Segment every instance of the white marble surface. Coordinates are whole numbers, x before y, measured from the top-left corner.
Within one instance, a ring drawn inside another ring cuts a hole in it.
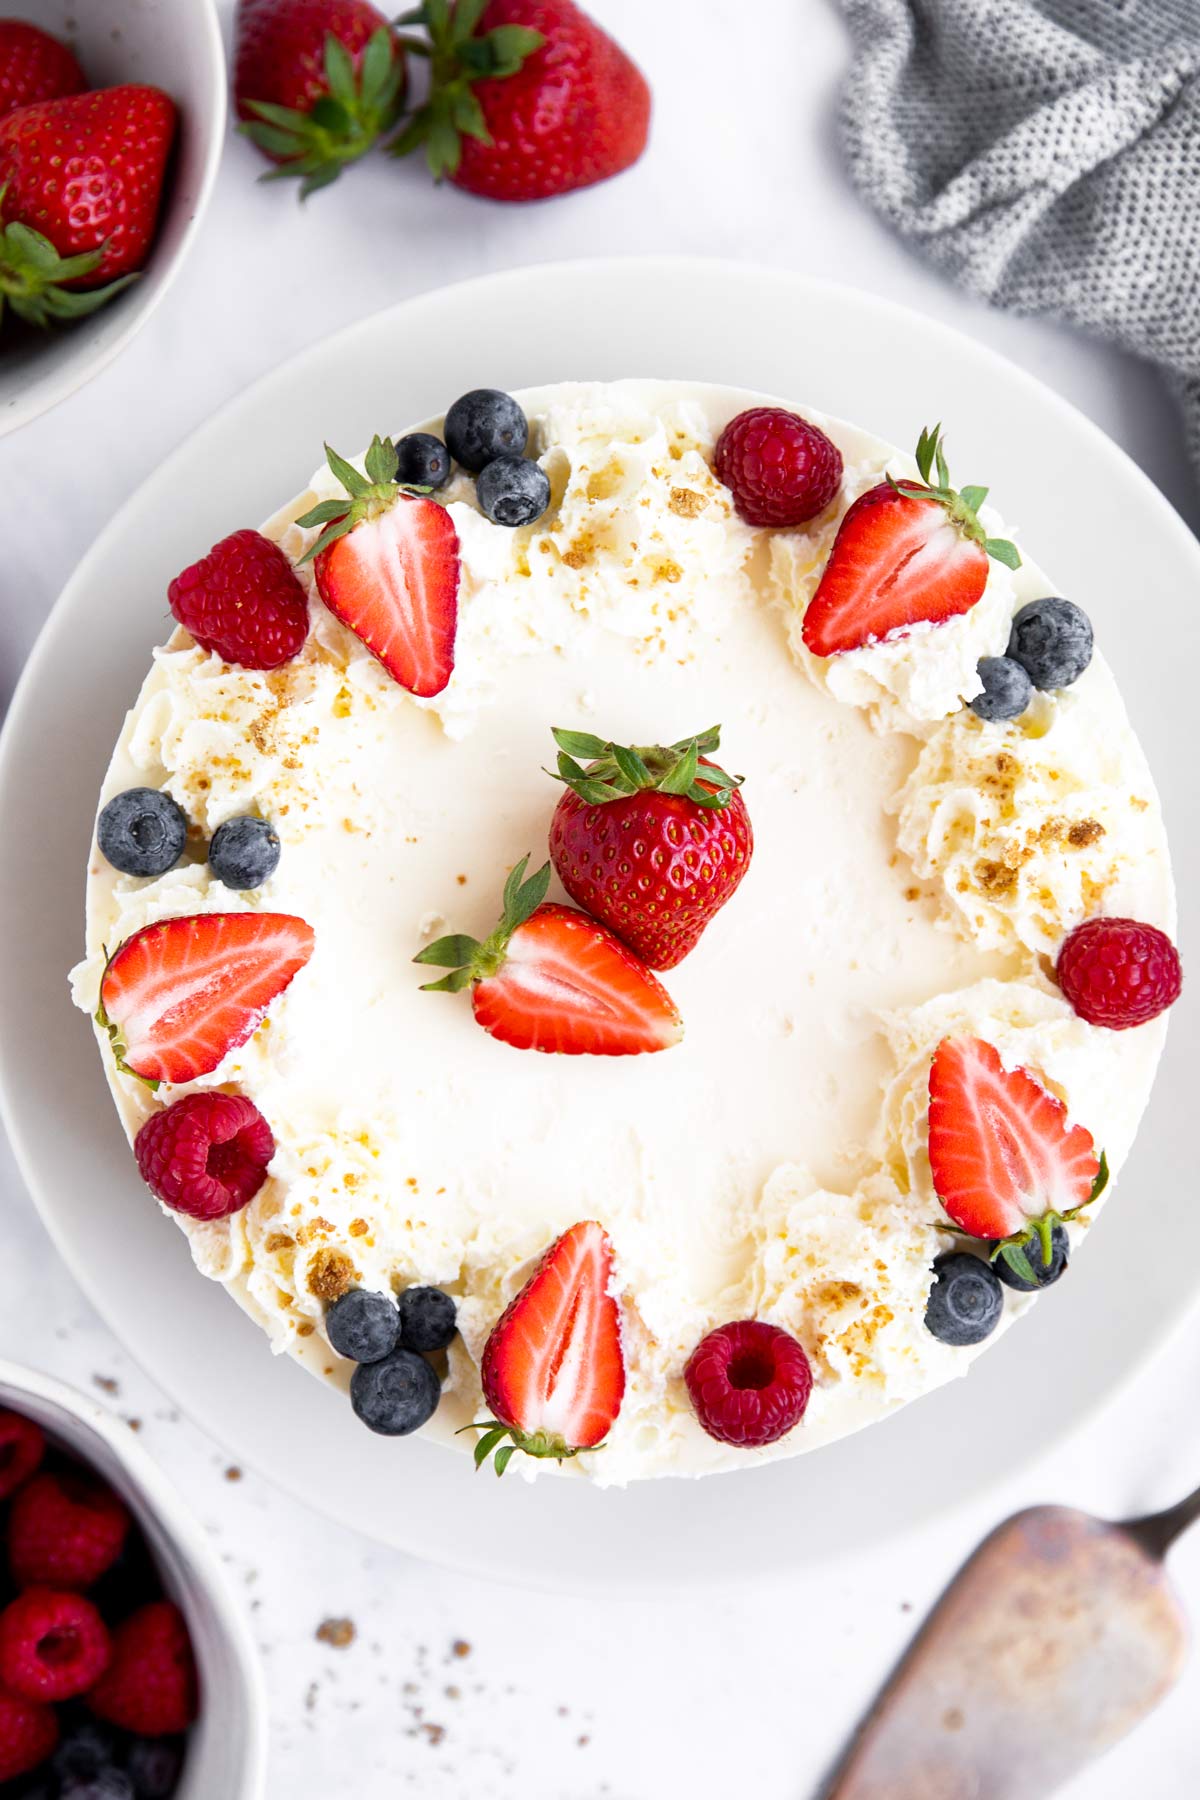
[[[133,1366],[58,1265],[0,1145],[4,1260],[0,1351],[104,1392],[190,1498],[244,1591],[266,1662],[272,1704],[272,1796],[348,1800],[414,1791],[427,1799],[722,1800],[735,1791],[766,1800],[804,1800],[915,1621],[958,1559],[999,1516],[1025,1502],[1053,1498],[1120,1515],[1170,1501],[1200,1478],[1191,1400],[1200,1385],[1199,1318],[1090,1427],[989,1500],[922,1532],[762,1592],[557,1605],[418,1564],[335,1529],[252,1474],[229,1480],[223,1450],[170,1408],[148,1374]],[[5,550],[0,599],[0,698],[7,700],[32,641],[67,574],[108,516],[163,454],[219,403],[293,350],[387,302],[472,273],[577,255],[680,251],[762,260],[879,289],[974,333],[1041,375],[1122,441],[1195,525],[1200,509],[1173,412],[1151,371],[1049,326],[995,316],[959,298],[910,261],[844,188],[831,125],[845,41],[828,0],[593,0],[593,9],[636,54],[656,87],[656,130],[648,158],[625,179],[565,201],[513,212],[429,189],[419,169],[364,168],[301,211],[288,191],[255,186],[251,151],[231,143],[213,208],[185,277],[145,333],[111,370],[60,410],[0,444]],[[1152,1722],[1070,1790],[1076,1800],[1172,1797],[1200,1791],[1195,1670]],[[1200,1531],[1175,1554],[1176,1576],[1200,1616]],[[351,1617],[358,1635],[344,1650],[315,1639],[326,1617]],[[1020,1395],[997,1429],[1020,1432]]]

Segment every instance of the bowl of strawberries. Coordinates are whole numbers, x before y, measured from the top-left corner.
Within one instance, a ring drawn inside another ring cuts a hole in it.
[[[206,1538],[123,1422],[83,1395],[31,1370],[0,1362],[0,1794],[15,1800],[239,1800],[261,1800],[265,1779],[265,1702],[251,1638]]]
[[[178,0],[148,7],[143,0],[0,0],[0,434],[15,429],[67,397],[117,356],[159,303],[187,253],[215,180],[226,122],[226,74],[214,0]]]

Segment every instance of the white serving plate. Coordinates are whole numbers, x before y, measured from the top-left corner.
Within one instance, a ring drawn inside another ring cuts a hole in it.
[[[127,1502],[157,1561],[167,1589],[186,1616],[198,1668],[202,1698],[200,1717],[189,1735],[188,1755],[178,1800],[264,1800],[266,1775],[267,1707],[262,1674],[250,1632],[217,1555],[179,1497],[135,1439],[126,1424],[89,1397],[40,1373],[0,1360],[0,1405],[23,1413],[87,1463]]]
[[[29,20],[71,45],[94,88],[137,83],[162,87],[179,107],[179,131],[155,241],[147,267],[138,281],[94,314],[73,325],[27,336],[0,351],[0,436],[23,425],[77,391],[121,352],[161,301],[183,263],[210,197],[224,142],[227,113],[225,57],[213,0],[3,0],[3,15]]]
[[[58,1246],[111,1326],[177,1400],[236,1454],[347,1524],[419,1555],[519,1580],[570,1585],[738,1580],[846,1552],[977,1494],[1079,1424],[1152,1350],[1192,1302],[1200,1259],[1200,1219],[1189,1190],[1188,1073],[1198,1034],[1189,992],[1178,1009],[1158,1086],[1114,1204],[1072,1274],[970,1376],[862,1435],[800,1460],[697,1484],[663,1481],[605,1493],[577,1483],[476,1480],[465,1460],[425,1443],[388,1443],[362,1431],[341,1399],[286,1361],[273,1362],[263,1339],[220,1290],[193,1273],[184,1240],[145,1198],[110,1102],[90,1031],[68,1003],[65,974],[80,952],[83,878],[97,787],[166,616],[166,582],[221,534],[266,516],[305,483],[325,439],[347,447],[441,410],[465,388],[635,374],[710,380],[794,396],[903,444],[937,416],[948,422],[956,466],[969,481],[987,481],[1034,554],[1093,616],[1161,788],[1173,839],[1185,948],[1197,875],[1188,758],[1179,756],[1200,640],[1200,547],[1157,491],[1107,438],[1039,383],[969,340],[877,298],[780,273],[686,260],[637,260],[523,270],[423,296],[350,328],[256,385],[179,449],[112,522],[71,580],[31,659],[0,748],[0,938],[9,948],[10,975],[0,1029],[0,1090],[19,1163]]]

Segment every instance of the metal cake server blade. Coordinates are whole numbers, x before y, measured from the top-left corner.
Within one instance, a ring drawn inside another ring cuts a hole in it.
[[[1039,1505],[1002,1523],[969,1558],[942,1596],[863,1721],[838,1768],[822,1791],[822,1800],[1041,1800],[1134,1728],[1165,1696],[1181,1674],[1188,1642],[1187,1620],[1162,1563],[1168,1547],[1200,1514],[1200,1488],[1174,1508],[1136,1520],[1112,1523],[1072,1509]]]

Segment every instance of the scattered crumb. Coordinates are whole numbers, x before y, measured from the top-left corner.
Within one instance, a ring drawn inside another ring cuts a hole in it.
[[[94,1374],[92,1378],[94,1385],[100,1390],[108,1395],[115,1396],[120,1392],[120,1384],[115,1378]]]
[[[472,1648],[471,1644],[467,1641],[463,1639],[455,1639],[451,1646],[452,1655],[457,1658],[465,1658],[471,1654]]]
[[[347,1649],[356,1639],[356,1627],[350,1618],[330,1618],[324,1620],[318,1627],[315,1634],[317,1640],[337,1649]]]
[[[225,1471],[225,1479],[229,1482],[238,1482],[242,1480],[243,1476],[243,1472],[239,1467],[230,1465]]]

